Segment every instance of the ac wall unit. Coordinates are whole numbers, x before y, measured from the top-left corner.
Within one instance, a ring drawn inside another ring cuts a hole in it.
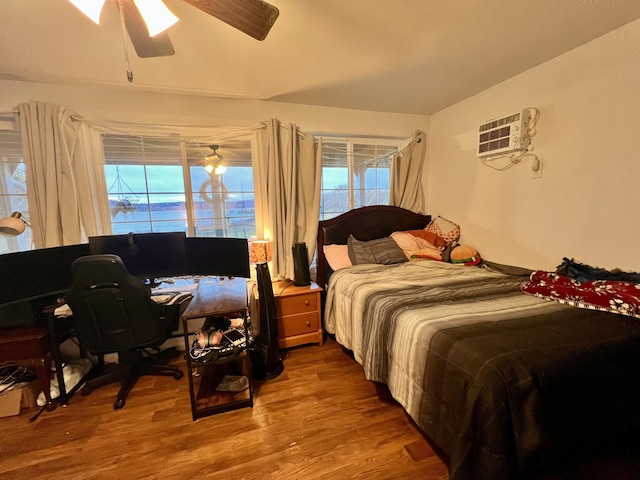
[[[526,150],[531,141],[528,132],[531,121],[531,115],[529,109],[495,120],[491,120],[479,126],[479,136],[477,156],[482,157],[505,154],[513,151]]]

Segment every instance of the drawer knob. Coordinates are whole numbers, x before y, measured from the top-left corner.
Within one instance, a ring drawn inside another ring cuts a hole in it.
[[[306,320],[308,321],[305,322],[307,327],[310,327],[311,325],[310,321]]]
[[[309,306],[309,301],[308,300],[304,300],[306,301],[304,302],[306,306]]]

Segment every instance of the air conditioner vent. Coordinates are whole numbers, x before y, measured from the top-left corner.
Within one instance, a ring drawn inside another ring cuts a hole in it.
[[[528,128],[531,121],[531,116],[529,110],[525,110],[499,119],[486,122],[479,126],[478,157],[482,157],[507,153],[513,151],[527,149],[530,143],[530,139],[528,133]]]

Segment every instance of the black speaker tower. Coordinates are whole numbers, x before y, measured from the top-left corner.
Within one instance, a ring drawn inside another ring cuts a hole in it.
[[[311,284],[307,250],[306,243],[302,242],[294,244],[292,248],[294,263],[294,285],[299,286],[306,286]]]
[[[256,264],[259,310],[259,332],[255,339],[254,346],[251,351],[252,369],[252,377],[257,380],[268,380],[276,377],[281,374],[284,369],[279,350],[279,337],[275,302],[270,274],[267,263]]]

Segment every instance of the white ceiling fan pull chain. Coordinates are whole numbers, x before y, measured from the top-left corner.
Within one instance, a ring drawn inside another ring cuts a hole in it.
[[[123,45],[125,57],[125,60],[127,64],[127,68],[126,72],[128,81],[133,83],[133,72],[130,66],[129,56],[128,51],[126,40],[126,33],[124,15],[122,0],[119,0],[119,9],[121,25],[121,28],[123,36]]]

